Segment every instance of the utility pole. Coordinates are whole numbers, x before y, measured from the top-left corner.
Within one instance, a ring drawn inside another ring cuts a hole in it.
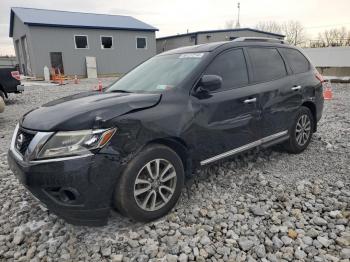
[[[237,5],[238,11],[238,18],[236,24],[236,28],[240,28],[240,3],[239,1]]]

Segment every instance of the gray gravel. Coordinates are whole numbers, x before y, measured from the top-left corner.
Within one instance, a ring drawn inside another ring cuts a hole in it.
[[[7,165],[6,156],[13,130],[18,120],[23,113],[52,99],[91,89],[97,83],[83,79],[82,84],[48,87],[28,87],[25,93],[20,95],[11,95],[5,112],[0,115],[0,260],[37,261],[159,261],[279,261],[349,261],[350,257],[350,134],[350,85],[334,85],[334,100],[325,102],[324,115],[308,149],[300,155],[290,155],[284,152],[278,147],[258,152],[253,151],[198,171],[195,179],[189,181],[178,204],[170,214],[160,220],[147,224],[135,223],[115,213],[112,214],[107,226],[96,228],[79,227],[70,225],[50,213],[39,208],[38,204],[15,179]],[[114,79],[103,79],[104,86]]]

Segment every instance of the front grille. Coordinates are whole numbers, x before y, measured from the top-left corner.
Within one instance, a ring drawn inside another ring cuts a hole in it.
[[[30,143],[33,139],[36,133],[37,132],[30,131],[20,128],[16,136],[15,146],[17,150],[18,151],[23,155],[24,155],[29,146]]]

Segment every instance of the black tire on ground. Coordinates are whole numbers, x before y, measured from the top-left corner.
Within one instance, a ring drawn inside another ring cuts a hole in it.
[[[314,121],[315,121],[311,112],[309,108],[302,106],[298,111],[296,115],[292,125],[289,131],[290,137],[284,144],[284,148],[285,148],[287,152],[294,154],[298,154],[304,151],[308,146],[311,140],[312,135],[313,133]],[[301,138],[297,135],[300,133],[300,130],[305,131],[306,133],[302,142],[298,141],[298,137]],[[304,119],[308,124],[307,124],[303,127],[300,127],[303,125],[301,125]],[[306,138],[307,135],[307,140]]]
[[[167,214],[175,205],[180,197],[185,177],[183,164],[179,156],[173,150],[166,146],[159,144],[150,144],[141,151],[136,156],[128,165],[122,174],[116,185],[113,200],[115,208],[124,215],[136,221],[146,222],[154,220]],[[158,173],[159,179],[152,179],[149,172]],[[137,193],[142,192],[144,188],[153,187],[146,192],[137,195]],[[173,188],[172,192],[165,190],[164,186]],[[153,204],[153,200],[158,202],[156,210]],[[141,207],[144,202],[151,202],[143,208]],[[148,183],[138,182],[147,180],[147,175],[150,182],[146,181]],[[146,200],[148,196],[148,201],[140,201],[142,197]],[[169,162],[171,167],[166,172]],[[151,191],[157,195],[153,194],[149,197]],[[165,179],[167,182],[160,182]],[[176,177],[174,180],[174,171]],[[165,172],[162,177],[163,170]],[[152,210],[144,210],[148,208]],[[141,191],[139,186],[142,186]],[[165,183],[172,183],[170,184],[163,184]],[[151,171],[147,168],[150,167]],[[148,166],[146,165],[152,163]]]

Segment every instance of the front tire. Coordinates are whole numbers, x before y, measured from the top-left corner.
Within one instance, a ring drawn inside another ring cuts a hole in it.
[[[304,151],[308,146],[311,140],[312,134],[313,134],[314,120],[313,116],[309,108],[302,106],[298,111],[289,132],[290,137],[288,141],[284,145],[285,149],[290,153],[294,154],[298,154]]]
[[[184,168],[181,159],[173,150],[166,146],[158,144],[151,144],[141,151],[127,166],[116,185],[114,196],[114,205],[122,214],[131,218],[137,221],[146,222],[154,220],[167,214],[175,205],[179,199],[184,182]]]

